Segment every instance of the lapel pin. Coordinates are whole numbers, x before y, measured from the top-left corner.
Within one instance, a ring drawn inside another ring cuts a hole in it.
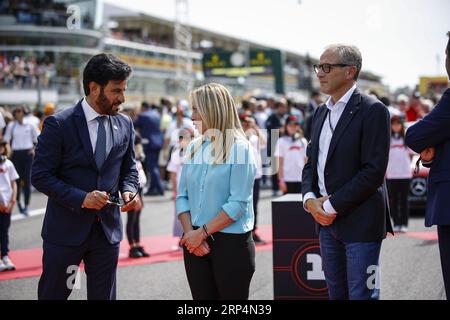
[[[118,130],[118,127],[115,125],[112,127],[116,130]]]

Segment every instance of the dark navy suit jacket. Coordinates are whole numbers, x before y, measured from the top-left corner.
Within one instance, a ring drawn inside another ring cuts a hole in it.
[[[408,146],[413,150],[419,153],[429,147],[435,147],[436,153],[431,165],[428,178],[427,201],[425,224],[426,226],[439,225],[450,225],[450,89],[447,89],[439,102],[427,116],[412,126],[407,131],[405,141]]]
[[[362,93],[356,89],[347,104],[336,126],[329,148],[324,173],[326,189],[331,196],[329,200],[338,214],[333,223],[340,238],[345,241],[354,242],[360,242],[379,241],[386,237],[387,231],[392,232],[386,186],[384,180],[389,157],[390,139],[390,123],[388,109],[379,101]],[[317,169],[320,134],[328,112],[327,106],[324,104],[316,109],[312,122],[311,139],[307,149],[308,160],[303,170],[302,181],[302,194],[313,192],[317,198],[321,196],[319,191]]]
[[[96,217],[100,217],[103,229],[108,240],[112,244],[122,241],[122,222],[119,209],[116,205],[107,204],[101,211],[82,208],[82,204],[88,192],[95,190],[106,191],[116,195],[118,191],[138,192],[138,174],[136,168],[134,149],[134,131],[133,124],[130,118],[121,114],[109,117],[113,140],[113,146],[102,167],[98,169],[95,162],[85,116],[80,102],[75,106],[49,117],[45,120],[42,132],[38,138],[38,142],[32,168],[32,182],[36,189],[48,196],[47,206],[42,231],[43,240],[56,245],[75,246],[81,245],[87,238]]]
[[[148,143],[143,143],[143,147],[145,152],[152,151],[158,151],[162,149],[163,143],[164,138],[163,133],[160,128],[161,126],[161,118],[158,112],[154,110],[148,110],[139,114],[135,124],[136,129],[140,129],[139,130],[141,137],[148,140]]]

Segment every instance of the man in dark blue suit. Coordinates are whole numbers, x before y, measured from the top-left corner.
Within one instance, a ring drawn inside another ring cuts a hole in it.
[[[136,130],[138,130],[142,138],[143,147],[146,158],[146,169],[150,177],[150,186],[146,194],[149,195],[164,195],[164,189],[161,181],[159,165],[158,164],[159,155],[163,145],[164,136],[160,128],[161,126],[161,117],[157,110],[151,108],[145,101],[142,105],[142,111],[138,116],[135,123]]]
[[[447,89],[438,103],[428,115],[408,129],[405,138],[406,144],[413,150],[420,153],[423,164],[431,169],[428,178],[427,199],[425,224],[428,228],[433,225],[437,225],[441,262],[447,299],[450,300],[450,89]],[[450,32],[447,32],[449,38],[446,49],[446,68],[449,79],[450,77]]]
[[[386,237],[387,231],[392,231],[389,214],[387,196],[384,178],[388,162],[390,139],[390,123],[388,110],[381,102],[359,91],[355,84],[363,63],[360,52],[355,46],[341,45],[332,45],[327,48],[321,56],[319,65],[314,66],[323,93],[330,95],[326,103],[317,108],[312,120],[311,139],[307,149],[308,160],[303,169],[302,186],[304,209],[308,211],[320,226],[319,234],[322,263],[329,293],[330,299],[377,299],[379,295],[379,285],[376,281],[382,240]]]
[[[136,168],[134,150],[134,128],[130,118],[118,113],[120,105],[124,102],[124,93],[131,71],[131,67],[111,54],[99,54],[90,59],[83,72],[83,84],[86,97],[75,106],[49,117],[45,120],[42,132],[39,137],[32,169],[32,182],[36,189],[49,196],[42,230],[43,244],[43,271],[39,282],[38,299],[67,299],[73,288],[77,268],[83,259],[87,279],[87,299],[116,299],[116,273],[119,251],[119,244],[122,238],[122,224],[119,207],[120,199],[126,204],[120,210],[124,212],[134,208],[138,200],[134,196],[138,189],[138,174]]]

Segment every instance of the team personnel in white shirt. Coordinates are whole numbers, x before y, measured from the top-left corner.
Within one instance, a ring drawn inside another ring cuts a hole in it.
[[[14,120],[9,123],[6,129],[4,139],[10,144],[12,151],[12,161],[20,177],[18,182],[17,201],[20,212],[25,215],[28,215],[28,206],[30,201],[31,189],[31,168],[34,155],[34,148],[37,141],[38,131],[36,127],[28,122],[24,121],[25,111],[23,106],[18,106],[13,111]],[[20,198],[22,192],[24,197],[24,202],[22,205]]]
[[[404,124],[400,116],[395,115],[391,117],[391,140],[388,165],[386,175],[388,191],[390,203],[390,207],[394,224],[393,228],[394,232],[407,232],[408,220],[409,214],[408,197],[410,182],[412,177],[411,162],[411,157],[413,153],[405,144],[404,138],[405,136],[405,131]]]
[[[36,127],[36,128],[39,134],[40,131],[41,123],[41,120],[37,117],[34,114],[30,109],[28,106],[24,106],[24,110],[25,114],[23,122],[25,123],[29,123]]]
[[[298,118],[292,114],[286,121],[285,129],[286,135],[280,138],[277,142],[275,154],[278,160],[278,176],[280,189],[284,194],[291,193],[301,193],[302,171],[307,159],[306,154],[307,142],[303,135]]]

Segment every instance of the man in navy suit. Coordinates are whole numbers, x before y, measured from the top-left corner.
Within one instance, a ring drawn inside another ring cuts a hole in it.
[[[389,214],[387,196],[384,178],[388,162],[390,139],[390,123],[388,109],[379,101],[359,91],[356,83],[362,64],[361,52],[355,47],[346,45],[331,45],[321,55],[319,64],[313,67],[319,79],[322,92],[330,96],[326,103],[317,108],[312,119],[311,139],[307,149],[308,160],[303,170],[302,185],[304,209],[308,211],[319,225],[319,234],[322,263],[329,293],[330,299],[377,299],[379,295],[379,287],[376,281],[382,240],[386,237],[387,231],[392,231]]]
[[[425,218],[425,226],[429,227],[433,225],[437,225],[441,262],[445,288],[447,299],[450,300],[450,202],[449,198],[450,194],[450,89],[447,89],[438,103],[428,115],[408,129],[405,138],[406,144],[413,150],[420,154],[422,162],[425,166],[430,167],[428,179],[426,215]],[[449,38],[446,49],[446,68],[449,79],[450,77],[450,31],[447,34]]]
[[[122,213],[131,210],[136,206],[138,199],[133,197],[138,190],[138,174],[136,169],[134,149],[134,130],[132,120],[128,117],[118,113],[120,105],[124,102],[124,93],[131,71],[131,67],[111,54],[99,54],[90,59],[83,72],[83,85],[86,96],[73,107],[49,117],[45,120],[42,132],[39,137],[32,169],[32,182],[36,189],[49,196],[42,230],[43,244],[43,269],[38,288],[38,299],[67,299],[73,288],[77,268],[83,259],[87,279],[87,299],[116,299],[116,273],[119,251],[119,244],[122,238],[122,223],[118,204],[121,196],[125,204],[121,209]]]
[[[150,186],[146,194],[149,195],[164,195],[164,189],[161,180],[158,162],[160,152],[163,145],[164,136],[160,128],[161,126],[161,117],[157,110],[151,108],[145,101],[142,105],[142,111],[138,116],[135,122],[135,126],[143,139],[143,147],[146,158],[146,169],[150,177]]]

